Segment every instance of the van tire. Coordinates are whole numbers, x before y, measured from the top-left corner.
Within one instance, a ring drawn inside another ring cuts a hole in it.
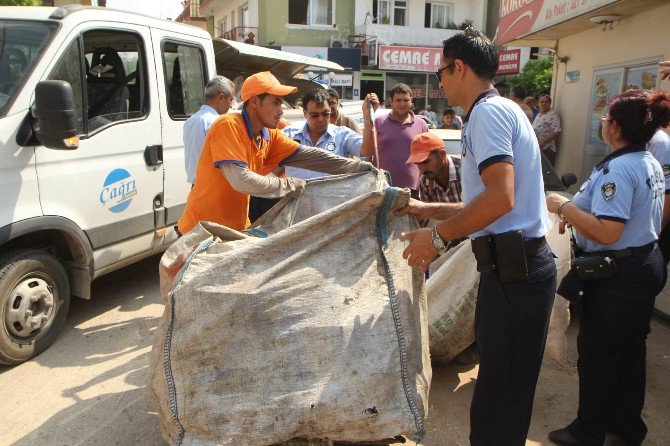
[[[38,250],[22,250],[11,252],[0,260],[0,363],[11,365],[19,364],[41,353],[55,341],[66,319],[70,300],[70,288],[67,273],[58,259],[46,252]]]

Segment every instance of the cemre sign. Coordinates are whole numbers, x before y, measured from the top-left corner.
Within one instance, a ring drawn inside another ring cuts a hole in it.
[[[498,58],[499,60],[499,65],[498,69],[497,74],[515,74],[520,72],[520,49],[513,50],[501,51],[500,50]]]
[[[498,35],[500,44],[504,44],[521,37],[537,32],[617,1],[619,0],[501,0],[500,4],[499,25]]]
[[[379,69],[413,71],[435,72],[439,67],[442,55],[442,48],[414,47],[401,46],[379,45]]]

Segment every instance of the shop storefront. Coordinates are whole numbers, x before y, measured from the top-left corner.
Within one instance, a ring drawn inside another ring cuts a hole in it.
[[[631,88],[657,89],[670,90],[670,82],[660,80],[658,73],[658,61],[670,59],[670,40],[649,30],[662,30],[667,28],[667,20],[670,15],[670,2],[657,0],[639,2],[608,0],[571,1],[565,0],[546,0],[526,2],[501,1],[500,27],[499,34],[501,43],[517,46],[542,46],[552,48],[556,59],[552,88],[553,107],[561,117],[563,131],[558,142],[557,168],[561,172],[575,172],[582,180],[588,177],[594,165],[606,155],[607,149],[600,136],[600,117],[607,112],[607,104],[613,96]]]
[[[442,48],[416,47],[385,45],[379,45],[377,55],[378,71],[363,72],[361,84],[361,99],[368,92],[375,91],[388,107],[390,100],[390,93],[394,85],[401,83],[409,85],[412,91],[415,107],[420,110],[426,110],[429,104],[432,110],[438,115],[438,120],[442,113],[448,106],[444,92],[439,86],[435,73],[440,65]],[[377,78],[373,79],[374,73],[377,73]]]

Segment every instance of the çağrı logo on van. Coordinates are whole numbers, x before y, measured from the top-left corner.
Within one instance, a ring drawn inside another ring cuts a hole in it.
[[[137,193],[136,181],[129,172],[124,169],[119,168],[114,170],[107,175],[100,193],[99,199],[103,207],[114,213],[119,213],[128,208],[132,201],[132,199]]]

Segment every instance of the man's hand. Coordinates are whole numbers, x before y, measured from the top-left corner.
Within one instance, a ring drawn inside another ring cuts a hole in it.
[[[551,213],[558,213],[558,207],[563,203],[569,201],[568,199],[558,194],[551,194],[546,197],[547,210]]]
[[[394,212],[394,216],[402,216],[408,213],[415,215],[419,221],[427,220],[431,217],[433,213],[431,207],[426,203],[410,198],[410,199],[406,206]]]
[[[567,220],[563,219],[559,222],[559,234],[565,234],[566,230],[572,226]]]
[[[364,119],[367,121],[372,121],[372,117],[370,114],[370,109],[369,104],[372,103],[375,112],[376,111],[380,103],[379,99],[375,93],[371,93],[366,95],[363,103],[363,107],[362,111]]]
[[[360,161],[358,165],[356,167],[354,171],[354,173],[371,171],[372,172],[376,174],[378,170],[373,164],[367,161]]]
[[[437,256],[438,250],[432,245],[432,230],[428,228],[424,228],[406,233],[402,233],[402,235],[406,240],[410,240],[410,245],[403,251],[403,258],[407,260],[409,266],[419,269],[424,272],[428,269],[430,262]]]
[[[288,177],[286,179],[292,190],[286,195],[293,198],[299,197],[304,190],[306,185],[306,181],[302,179],[293,177]]]

